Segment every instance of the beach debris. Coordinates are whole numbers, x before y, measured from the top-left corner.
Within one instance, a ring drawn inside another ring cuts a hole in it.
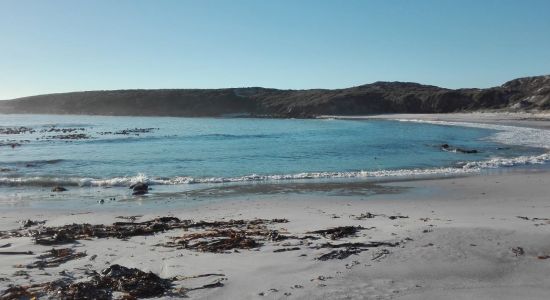
[[[0,251],[0,255],[33,255],[35,254],[31,251]]]
[[[139,182],[140,183],[132,184],[130,187],[133,191],[132,195],[143,195],[148,193],[149,188],[148,184]]]
[[[86,256],[87,254],[83,252],[77,252],[73,249],[69,248],[61,248],[59,249],[52,249],[43,254],[37,257],[39,260],[30,264],[26,265],[25,267],[30,269],[35,268],[41,269],[60,266],[62,264],[71,260],[78,259]]]
[[[330,276],[326,276],[320,275],[317,277],[309,280],[312,282],[315,281],[324,281],[334,278]]]
[[[515,247],[510,250],[516,255],[514,256],[521,256],[525,254],[525,252],[523,248],[518,246],[519,247]]]
[[[369,218],[373,218],[377,216],[378,215],[373,214],[369,212],[365,212],[367,213],[361,213],[361,215],[357,216],[356,215],[354,219],[359,220],[363,220]]]
[[[346,269],[351,269],[355,266],[359,265],[360,263],[359,261],[355,260],[353,261],[352,262],[345,265]]]
[[[43,287],[44,292],[53,295],[59,299],[108,299],[112,299],[112,291],[104,287],[98,276],[89,281],[76,282],[66,279],[61,279],[44,284]]]
[[[54,186],[51,191],[54,192],[62,192],[67,191],[67,189],[61,186]]]
[[[355,220],[361,220],[373,218],[378,217],[376,216],[386,217],[391,220],[407,218],[409,218],[408,216],[396,215],[375,214],[369,212],[365,212],[367,213],[362,213],[358,216],[352,215],[349,217],[354,217]]]
[[[80,240],[94,238],[105,238],[112,237],[122,239],[129,238],[135,236],[140,236],[151,235],[156,233],[179,228],[185,228],[191,225],[193,221],[187,220],[183,220],[173,217],[160,217],[148,221],[136,223],[132,222],[116,222],[111,225],[72,224],[56,227],[44,227],[34,230],[29,230],[28,235],[34,238],[35,244],[46,245],[54,245],[70,243]]]
[[[119,135],[128,135],[133,134],[137,136],[139,136],[140,133],[149,133],[155,130],[159,130],[159,128],[135,128],[133,129],[125,129],[118,131],[117,131],[112,134]]]
[[[404,219],[409,218],[408,216],[396,215],[389,215],[391,216],[386,216],[391,220],[400,219]]]
[[[50,136],[45,137],[45,138],[50,139],[69,140],[73,140],[90,139],[91,137],[90,135],[82,133],[72,133],[68,134],[65,134]]]
[[[185,297],[187,292],[192,290],[222,287],[223,283],[220,282],[225,278],[220,279],[208,284],[193,288],[174,288],[174,282],[192,278],[211,276],[226,276],[222,274],[207,274],[194,276],[184,277],[162,278],[151,272],[145,272],[136,268],[130,268],[115,264],[99,272],[91,271],[89,280],[76,282],[73,278],[69,277],[49,282],[34,284],[27,286],[11,286],[0,295],[0,299],[36,299],[43,296],[52,296],[56,299],[113,299],[113,292],[123,293],[123,295],[116,299],[130,299],[159,297],[167,294],[171,296]]]
[[[138,219],[142,217],[142,215],[135,215],[131,216],[118,216],[114,218],[127,220],[133,222],[134,222]]]
[[[270,220],[258,219],[252,220],[237,220],[210,222],[201,221],[190,225],[188,228],[200,228],[205,230],[186,234],[180,237],[176,237],[171,241],[163,245],[169,247],[176,247],[184,249],[189,249],[204,252],[222,253],[229,250],[240,249],[250,249],[260,247],[263,241],[283,240],[290,237],[281,235],[278,231],[274,231],[267,228],[267,224],[281,223],[285,223],[289,221],[285,219],[274,219]]]
[[[544,221],[544,223],[539,223],[533,225],[537,226],[546,225],[550,224],[550,218],[539,218],[537,217],[531,218],[523,216],[517,216],[517,218],[525,220],[529,220],[535,222],[540,221]]]
[[[34,226],[41,225],[45,224],[46,221],[36,221],[29,219],[25,219],[27,220],[23,220],[19,221],[24,228],[28,228]]]
[[[540,255],[538,256],[537,257],[537,258],[542,260],[549,259],[550,257],[550,255]]]
[[[0,245],[0,248],[7,248],[11,247],[12,244],[10,243],[6,243],[8,244]]]
[[[17,134],[34,133],[35,131],[34,129],[26,127],[0,127],[0,134],[10,135],[13,134]]]
[[[255,248],[261,245],[255,239],[248,237],[246,231],[241,231],[230,229],[225,230],[215,230],[207,232],[194,233],[185,235],[177,240],[177,244],[184,249],[191,249],[203,252],[223,252],[234,249],[248,249]]]
[[[190,220],[181,220],[175,217],[160,217],[148,221],[140,222],[116,222],[111,225],[72,224],[56,227],[42,227],[25,231],[0,232],[0,234],[8,236],[31,236],[36,244],[43,245],[60,245],[93,238],[111,238],[126,239],[136,236],[144,236],[176,229],[205,229],[203,238],[214,240],[230,239],[222,242],[212,244],[216,247],[231,249],[230,245],[251,247],[249,235],[261,236],[262,240],[267,238],[272,232],[264,225],[289,222],[285,219],[277,219],[267,220],[263,219],[243,220],[215,221],[211,222],[205,221],[194,222]],[[190,247],[209,251],[214,249],[201,242],[201,233],[193,233],[196,235],[181,238],[180,245],[177,241],[166,244],[165,246],[176,246],[195,245]]]
[[[206,277],[217,276],[223,277],[227,276],[225,274],[217,273],[205,273],[207,274],[203,274],[188,276],[178,276],[174,277],[174,279],[179,281],[184,280],[200,278]]]
[[[333,240],[337,240],[346,237],[355,235],[358,231],[363,230],[371,229],[375,227],[368,228],[364,228],[360,226],[342,226],[340,227],[336,227],[323,230],[318,230],[309,232],[307,233],[315,234],[319,234],[325,238],[329,238]]]
[[[37,294],[31,291],[29,291],[30,287],[18,286],[10,286],[1,294],[0,295],[0,299],[10,300],[31,299],[37,299]]]
[[[274,250],[273,252],[276,253],[291,251],[296,251],[302,249],[298,247],[291,247],[289,248],[282,248]]]
[[[19,270],[15,272],[14,271],[13,276],[19,277],[22,277],[29,278],[29,273],[26,271],[23,270]]]
[[[478,153],[480,151],[473,149],[468,149],[453,147],[448,144],[443,144],[442,143],[441,148],[443,151],[452,152],[457,152],[461,153],[470,154]]]
[[[151,272],[147,272],[147,273],[136,268],[129,268],[116,264],[102,271],[99,280],[100,285],[110,287],[113,291],[125,292],[135,297],[157,297],[162,295],[172,287],[172,280],[160,278],[159,276]]]
[[[387,249],[383,248],[375,252],[372,257],[371,260],[379,260],[389,254],[390,254],[390,251]]]
[[[395,242],[373,241],[375,242],[361,243],[342,243],[336,244],[328,243],[320,244],[313,248],[317,249],[324,248],[333,248],[337,249],[328,253],[324,254],[316,259],[323,261],[334,259],[344,259],[352,255],[358,254],[371,248],[384,247],[395,247],[399,245],[399,242]],[[344,249],[338,249],[339,248],[346,248]]]
[[[71,133],[79,131],[85,131],[85,128],[59,128],[55,126],[48,127],[50,128],[40,130],[40,133],[60,132],[63,133]]]
[[[344,259],[354,254],[358,254],[363,251],[366,251],[367,249],[354,248],[353,247],[340,250],[338,249],[322,255],[317,258],[317,260],[324,261],[335,259]]]

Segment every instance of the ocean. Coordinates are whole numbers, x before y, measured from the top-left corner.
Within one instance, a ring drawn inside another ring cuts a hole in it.
[[[377,120],[213,118],[129,117],[101,116],[1,115],[0,123],[0,190],[23,193],[34,188],[50,188],[58,184],[69,188],[104,187],[126,187],[137,182],[145,182],[153,186],[168,185],[175,189],[189,190],[195,184],[251,183],[262,182],[276,183],[316,179],[360,179],[472,173],[488,168],[496,168],[546,162],[549,158],[550,138],[545,130],[495,125],[457,124],[445,122],[413,122]]]

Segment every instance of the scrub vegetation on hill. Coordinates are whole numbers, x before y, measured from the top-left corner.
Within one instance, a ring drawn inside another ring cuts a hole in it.
[[[306,118],[321,115],[358,115],[388,113],[445,113],[466,111],[493,110],[515,111],[520,110],[550,110],[550,75],[521,78],[507,82],[501,86],[483,89],[448,89],[434,86],[405,82],[377,82],[350,88],[340,89],[282,90],[256,87],[216,89],[175,89],[89,91],[40,95],[4,101],[0,101],[0,113],[63,114],[148,116],[239,116],[291,117]]]

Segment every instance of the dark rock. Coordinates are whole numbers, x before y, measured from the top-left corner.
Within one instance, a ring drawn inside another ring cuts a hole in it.
[[[57,186],[53,187],[51,191],[54,192],[62,192],[67,191],[67,189],[61,186]]]
[[[478,150],[472,149],[468,149],[453,147],[448,144],[443,144],[440,146],[442,150],[450,152],[456,152],[468,154],[478,153]]]
[[[143,195],[148,193],[149,189],[149,188],[148,184],[144,183],[137,183],[130,186],[131,187],[129,188],[133,190],[133,195]]]

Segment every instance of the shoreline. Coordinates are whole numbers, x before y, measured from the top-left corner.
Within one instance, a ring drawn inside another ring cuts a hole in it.
[[[545,111],[541,112],[480,112],[462,113],[418,114],[379,114],[359,116],[324,115],[316,117],[320,119],[334,119],[357,120],[367,119],[374,120],[409,120],[432,121],[457,122],[468,122],[484,124],[493,124],[515,126],[525,127],[539,129],[550,129],[550,112]]]
[[[25,231],[19,220],[47,221],[43,226],[49,227],[88,223],[106,225],[125,220],[120,218],[138,215],[133,222],[137,223],[167,216],[193,221],[224,222],[230,220],[285,219],[289,222],[265,224],[265,229],[289,237],[282,240],[249,234],[258,244],[250,248],[229,248],[220,253],[169,247],[165,244],[174,239],[228,228],[206,228],[172,229],[150,235],[138,235],[127,238],[84,238],[60,245],[37,245],[29,236],[0,238],[0,245],[11,245],[0,250],[18,252],[33,251],[33,255],[0,255],[0,295],[10,284],[25,285],[58,279],[84,281],[89,279],[89,272],[101,270],[115,264],[152,272],[163,278],[182,276],[188,279],[175,282],[175,286],[184,287],[187,295],[195,299],[441,299],[546,299],[550,291],[550,233],[550,205],[547,200],[547,187],[550,183],[550,170],[545,164],[541,168],[525,166],[472,175],[375,182],[368,180],[361,186],[343,185],[322,191],[297,189],[271,193],[259,188],[224,196],[223,201],[208,201],[210,191],[205,189],[204,202],[192,207],[163,206],[171,200],[162,197],[149,199],[155,207],[145,205],[138,211],[139,202],[129,200],[120,206],[97,209],[98,205],[75,209],[43,210],[24,207],[4,209],[0,221],[0,231]],[[68,248],[86,255],[43,270],[26,267],[37,259],[52,248]],[[351,233],[337,238],[312,232],[342,227],[355,228]],[[546,121],[528,120],[544,127]],[[166,294],[162,298],[171,300],[177,296]],[[251,230],[230,226],[229,230]],[[223,276],[196,276],[206,274],[223,274]],[[41,225],[34,225],[29,230],[37,230]],[[517,122],[521,120],[507,120],[498,122]]]

